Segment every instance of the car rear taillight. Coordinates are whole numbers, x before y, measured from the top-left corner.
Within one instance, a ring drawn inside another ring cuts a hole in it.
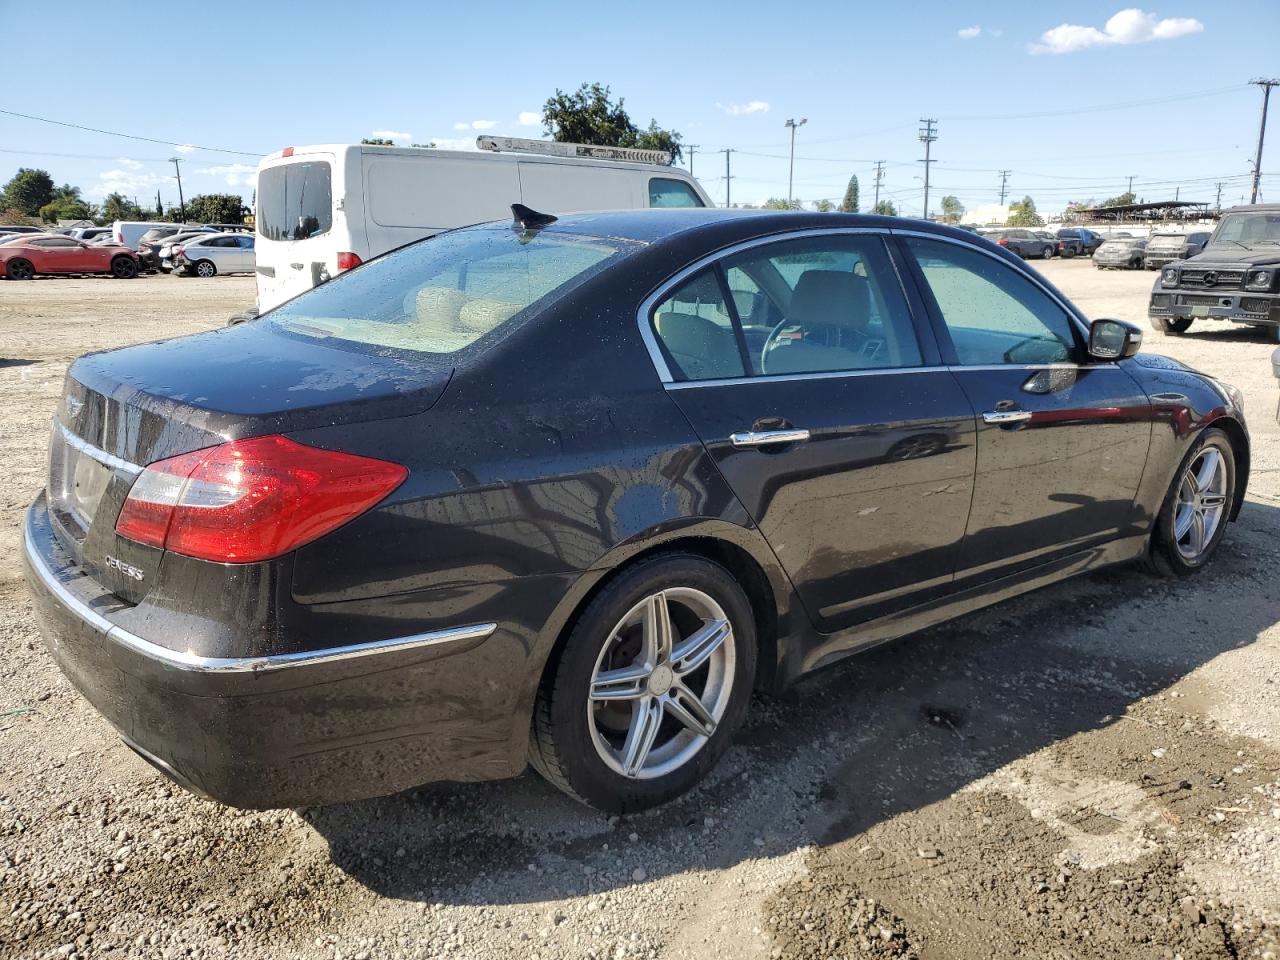
[[[337,255],[337,269],[340,271],[348,270],[361,265],[362,261],[358,255],[352,252],[339,252]]]
[[[230,563],[258,562],[280,556],[328,533],[373,507],[404,481],[408,471],[400,464],[302,445],[277,434],[222,444],[152,463],[137,477],[117,517],[116,532],[127,539],[203,560]]]
[[[292,157],[294,154],[294,147],[291,146],[283,148],[282,153],[282,157]]]
[[[1065,246],[1063,242],[1062,241],[1058,241],[1057,245],[1057,249],[1060,250],[1064,250]]]
[[[172,247],[171,255],[178,255],[183,254],[185,248],[182,246]]]
[[[1000,238],[997,242],[998,245],[1003,246],[1008,246],[1008,240],[1005,238]]]

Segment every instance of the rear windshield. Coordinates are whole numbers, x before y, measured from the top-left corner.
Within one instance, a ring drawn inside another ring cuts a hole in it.
[[[257,191],[257,229],[260,235],[269,240],[286,241],[306,239],[327,233],[332,227],[331,165],[324,161],[299,161],[259,171]]]
[[[565,234],[520,234],[508,227],[477,227],[444,233],[393,252],[318,287],[271,312],[267,317],[281,331],[310,338],[331,339],[374,347],[446,355],[461,350],[515,318],[532,305],[550,302],[641,245],[626,241]]]

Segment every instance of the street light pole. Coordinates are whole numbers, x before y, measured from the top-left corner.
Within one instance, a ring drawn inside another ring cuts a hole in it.
[[[180,216],[181,222],[186,223],[185,205],[182,188],[180,168],[180,158],[171,156],[170,161],[174,164],[177,178],[180,202]]]
[[[801,118],[800,120],[790,119],[786,121],[785,126],[791,130],[791,137],[787,203],[790,209],[793,199],[794,150],[795,146],[795,138],[796,130],[807,122],[807,118]]]

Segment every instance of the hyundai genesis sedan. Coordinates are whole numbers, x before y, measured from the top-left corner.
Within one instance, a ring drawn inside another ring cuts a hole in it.
[[[183,786],[231,805],[262,808],[378,796],[435,780],[510,778],[531,765],[569,795],[605,811],[634,811],[678,797],[710,772],[749,710],[753,690],[774,691],[849,654],[1049,583],[1115,563],[1142,562],[1160,576],[1192,576],[1209,561],[1240,508],[1249,472],[1249,442],[1238,391],[1174,361],[1138,352],[1141,332],[1120,320],[1090,320],[1019,258],[969,233],[929,223],[856,215],[679,210],[551,216],[514,206],[514,219],[446,232],[364,264],[248,323],[204,334],[88,355],[71,365],[53,423],[48,483],[25,515],[25,565],[52,657],[134,750]]]

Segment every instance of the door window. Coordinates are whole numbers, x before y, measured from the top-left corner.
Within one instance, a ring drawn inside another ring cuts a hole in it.
[[[1078,361],[1081,348],[1070,316],[1032,281],[995,258],[960,245],[913,237],[905,239],[921,268],[962,365],[1034,364]]]
[[[649,182],[649,207],[654,208],[691,207],[703,207],[704,203],[688,183],[680,180],[665,178],[651,178]]]
[[[664,348],[674,377],[678,380],[710,380],[744,376],[746,372],[733,318],[726,302],[715,268],[707,268],[688,280],[657,306],[653,315],[653,328]]]
[[[907,304],[884,244],[880,237],[846,235],[788,240],[740,254],[725,261],[726,276],[742,326],[752,374],[799,374],[919,366],[922,360]]]

